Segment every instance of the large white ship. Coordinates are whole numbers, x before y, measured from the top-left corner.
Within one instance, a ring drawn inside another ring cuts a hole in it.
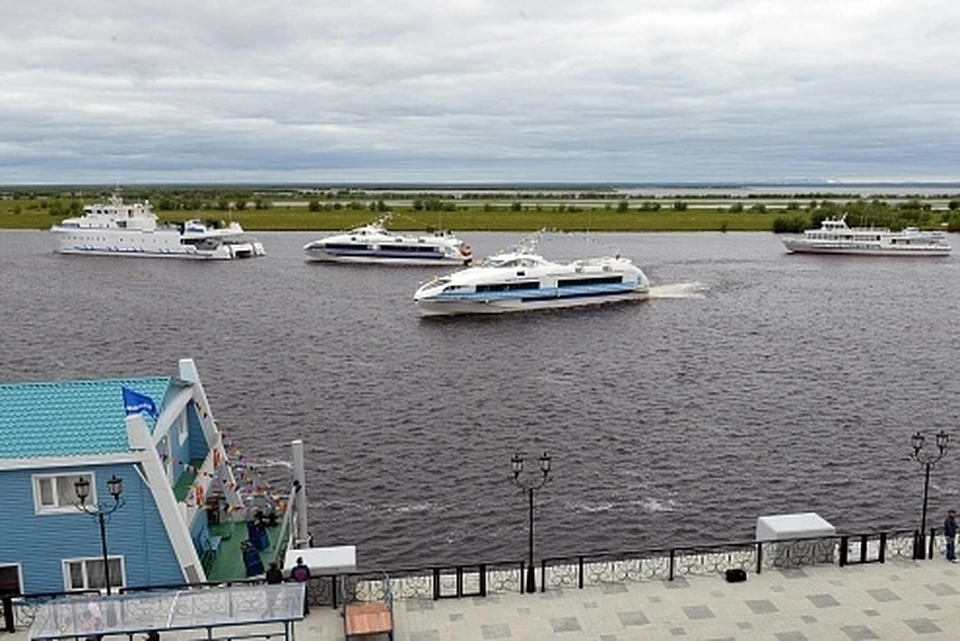
[[[58,253],[106,256],[158,257],[217,260],[263,256],[265,252],[262,244],[244,232],[240,224],[232,222],[225,227],[214,227],[198,219],[167,226],[160,226],[149,202],[127,204],[115,193],[106,204],[99,203],[85,206],[82,216],[66,219],[50,228],[59,238]]]
[[[921,256],[925,257],[946,256],[952,251],[943,232],[933,231],[922,231],[915,227],[909,227],[899,232],[894,232],[886,228],[848,228],[844,217],[839,219],[824,219],[819,229],[806,230],[803,236],[786,238],[782,241],[788,252],[826,254],[840,254],[886,256]]]

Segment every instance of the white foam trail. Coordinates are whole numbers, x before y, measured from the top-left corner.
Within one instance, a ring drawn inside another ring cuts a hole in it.
[[[688,283],[680,283],[651,286],[649,292],[649,298],[654,299],[683,298],[690,298],[701,299],[705,297],[705,294],[709,289],[706,284],[698,282],[692,282]]]

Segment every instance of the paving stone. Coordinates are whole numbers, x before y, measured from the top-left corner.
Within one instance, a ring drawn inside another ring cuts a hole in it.
[[[583,607],[586,609],[595,609],[598,607],[596,602],[590,601],[586,601],[588,602],[583,602]]]
[[[876,617],[881,616],[879,612],[877,610],[873,609],[868,609],[863,611],[864,614],[868,617]]]
[[[616,635],[609,634],[605,634],[600,636],[599,641],[618,641]]]
[[[817,623],[818,619],[814,616],[810,615],[803,615],[800,617],[803,622],[810,624]]]
[[[531,609],[527,607],[522,607],[517,609],[518,613],[519,614],[524,615],[528,615],[531,613]]]
[[[809,576],[804,570],[800,569],[784,569],[779,572],[784,578],[791,579],[808,578]]]
[[[705,605],[696,605],[692,606],[686,606],[682,608],[687,617],[692,620],[699,620],[715,618],[715,615],[709,607]]]
[[[603,594],[607,594],[624,593],[628,592],[627,585],[622,583],[600,583],[600,589]]]
[[[434,629],[420,632],[410,632],[409,641],[440,641],[439,630]]]
[[[710,592],[711,596],[719,598],[721,598],[725,596],[725,592],[718,590],[714,590]]]
[[[649,621],[642,611],[637,610],[635,611],[621,612],[617,614],[620,621],[623,626],[636,626],[648,624]]]
[[[774,585],[769,587],[772,592],[781,593],[785,592],[785,587],[780,585]]]
[[[461,613],[451,613],[449,616],[450,621],[452,622],[464,620],[464,615]]]
[[[877,589],[870,589],[866,591],[877,601],[882,603],[886,602],[899,601],[902,599],[897,594],[888,588],[881,588]]]
[[[670,634],[673,636],[684,636],[686,635],[686,631],[684,628],[680,627],[675,627],[670,629]]]
[[[753,628],[753,624],[749,622],[745,621],[740,621],[736,623],[737,627],[742,630],[748,630]]]
[[[748,600],[744,602],[750,610],[755,614],[762,614],[778,612],[779,610],[773,602],[768,600]]]
[[[941,606],[938,605],[934,603],[928,603],[930,604],[925,604],[924,607],[929,611],[938,611],[942,609]]]
[[[580,632],[582,629],[577,618],[575,617],[564,617],[560,618],[550,619],[550,623],[554,633],[571,632]]]
[[[929,619],[925,618],[919,618],[917,619],[905,619],[903,622],[917,634],[926,634],[942,632],[942,629]]]
[[[935,583],[926,585],[927,588],[937,596],[948,596],[958,594],[957,590],[952,586],[946,583]]]
[[[841,626],[841,630],[853,641],[865,641],[879,638],[869,627],[862,625],[854,625],[850,626]]]
[[[813,595],[808,595],[807,598],[814,605],[819,608],[835,607],[841,605],[831,594],[815,594]]]
[[[648,600],[652,603],[661,603],[663,602],[663,598],[659,596],[650,596]]]
[[[682,589],[689,588],[690,584],[686,578],[680,577],[672,581],[666,580],[662,581],[665,587],[669,589]]]
[[[497,624],[481,624],[481,632],[483,639],[495,639],[510,638],[512,635],[508,624],[501,623]]]
[[[782,632],[779,632],[774,635],[777,641],[808,641],[808,637],[803,633],[799,631],[786,631]]]

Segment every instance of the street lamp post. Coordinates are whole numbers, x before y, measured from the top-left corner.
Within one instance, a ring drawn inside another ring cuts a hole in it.
[[[545,452],[539,457],[539,466],[540,474],[532,473],[522,476],[524,460],[521,455],[515,454],[512,459],[513,482],[520,488],[528,493],[529,499],[529,563],[526,580],[526,593],[536,593],[536,587],[534,567],[534,492],[542,487],[549,479],[551,463],[551,457]]]
[[[915,559],[926,559],[926,523],[929,485],[931,468],[944,456],[949,440],[949,435],[943,429],[935,434],[937,451],[924,450],[926,435],[920,431],[916,432],[911,439],[913,450],[911,457],[924,466],[925,473],[920,534],[918,538],[918,544],[915,549]]]
[[[105,524],[105,518],[119,509],[125,503],[120,499],[123,489],[123,481],[114,474],[107,482],[107,490],[114,500],[112,504],[100,502],[94,505],[88,505],[87,501],[90,495],[90,481],[81,476],[74,484],[76,495],[79,500],[78,509],[98,518],[104,569],[104,576],[106,587],[107,595],[111,595],[111,586]]]

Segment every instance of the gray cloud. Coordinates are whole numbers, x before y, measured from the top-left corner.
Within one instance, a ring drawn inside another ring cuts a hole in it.
[[[752,0],[530,1],[436,0],[323,2],[146,2],[21,3],[5,0],[0,27],[0,182],[205,180],[628,181],[764,180],[811,178],[956,180],[960,135],[960,83],[953,62],[959,59],[960,7],[942,0],[912,2]]]

